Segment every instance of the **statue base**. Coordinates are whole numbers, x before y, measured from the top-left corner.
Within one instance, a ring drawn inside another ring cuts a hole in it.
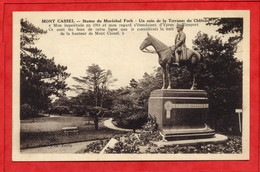
[[[162,140],[160,141],[156,141],[152,143],[156,145],[159,147],[169,146],[180,145],[186,145],[203,144],[207,144],[212,143],[214,144],[226,142],[228,139],[228,137],[224,135],[219,134],[215,134],[215,135],[209,138],[202,138],[190,139],[182,140],[166,141]]]
[[[160,90],[155,90],[150,93],[148,112],[151,116],[155,116],[159,129],[163,135],[166,140],[192,139],[210,137],[214,136],[215,132],[214,130],[210,128],[207,124],[208,113],[208,109],[209,105],[206,91],[202,90],[175,89],[164,89]]]

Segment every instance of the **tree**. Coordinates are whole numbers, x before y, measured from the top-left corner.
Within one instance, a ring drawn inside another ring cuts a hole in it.
[[[21,23],[20,50],[20,91],[21,107],[20,111],[21,117],[28,117],[27,114],[33,114],[33,117],[37,113],[41,111],[47,110],[50,104],[51,100],[50,96],[53,95],[59,96],[63,95],[67,89],[65,81],[69,74],[65,72],[67,68],[66,66],[58,65],[54,63],[54,58],[49,59],[43,52],[36,47],[32,47],[39,38],[38,36],[41,34],[46,34],[46,31],[36,27],[32,24],[26,20],[21,19],[20,25]]]
[[[138,128],[141,128],[146,121],[147,121],[148,115],[147,113],[148,109],[148,101],[150,94],[154,89],[158,89],[161,87],[162,81],[162,76],[160,72],[160,68],[156,68],[153,73],[149,74],[148,73],[144,73],[143,78],[137,81],[135,79],[131,79],[129,84],[130,86],[116,90],[116,95],[113,102],[113,106],[112,108],[115,115],[115,120],[117,121],[117,125],[120,127],[126,128],[130,128],[134,130]]]
[[[209,23],[208,21],[207,25],[215,25],[220,27],[216,31],[222,34],[235,33],[239,34],[234,36],[233,36],[229,38],[233,42],[239,43],[243,38],[243,18],[209,18]]]
[[[139,96],[134,88],[126,87],[125,88],[121,88],[117,90],[116,91],[113,102],[112,111],[115,116],[115,120],[117,121],[117,126],[124,128],[128,128],[134,130],[135,133],[135,129],[140,128],[146,122],[147,118],[147,108],[141,105],[143,104],[139,102]]]
[[[58,115],[66,114],[70,113],[70,108],[69,110],[70,105],[70,101],[67,96],[62,96],[60,97],[53,102],[51,108],[49,108],[50,110],[49,109],[49,114],[51,113],[60,114]]]
[[[242,108],[242,62],[233,57],[237,50],[238,45],[243,39],[243,18],[209,18],[208,25],[213,25],[218,26],[217,32],[229,36],[228,41],[224,43],[219,41],[219,45],[222,45],[222,51],[216,52],[212,52],[213,49],[208,49],[208,51],[206,46],[204,50],[205,55],[216,56],[219,52],[222,57],[220,61],[226,65],[219,66],[220,68],[224,67],[223,73],[218,75],[215,73],[220,79],[219,75],[224,75],[220,78],[225,79],[226,79],[226,83],[221,82],[223,86],[221,86],[222,90],[215,90],[215,101],[219,102],[218,105],[219,112],[223,114],[227,114],[226,116],[229,120],[222,119],[223,123],[227,122],[225,121],[232,121],[230,115],[235,108]],[[215,66],[218,65],[214,58],[212,58],[215,62]],[[215,42],[221,39],[220,38],[216,38]],[[221,50],[221,46],[218,46],[218,49]],[[221,93],[223,95],[217,95]],[[221,98],[223,102],[221,104]],[[215,75],[211,75],[212,77]],[[206,53],[209,52],[209,54]],[[206,35],[202,36],[203,37]],[[221,114],[220,117],[221,119]]]
[[[207,66],[206,70],[202,73],[200,78],[198,78],[199,86],[204,89],[207,90],[209,98],[210,104],[210,109],[209,114],[213,115],[215,122],[222,120],[222,124],[219,124],[217,129],[225,127],[232,117],[229,115],[234,113],[234,109],[242,107],[242,62],[238,61],[234,56],[236,50],[237,42],[230,39],[226,42],[223,42],[221,38],[217,36],[213,37],[214,36],[209,37],[207,34],[199,32],[193,42],[201,51],[202,55],[205,57],[206,66]]]
[[[85,107],[93,119],[95,126],[95,130],[98,130],[98,123],[101,118],[102,118],[108,107],[104,104],[106,98],[109,93],[109,87],[112,83],[116,81],[116,79],[113,79],[112,74],[113,73],[109,70],[101,69],[98,64],[93,64],[87,68],[86,72],[86,76],[82,77],[73,77],[74,80],[80,83],[80,85],[75,85],[75,88],[78,89],[83,90],[83,93],[88,91],[89,95],[92,94],[94,99],[94,102],[89,102]]]
[[[138,84],[138,83],[135,79],[131,79],[129,85],[133,88],[137,88]]]

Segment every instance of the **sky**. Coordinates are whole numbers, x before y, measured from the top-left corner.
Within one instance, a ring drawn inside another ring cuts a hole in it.
[[[81,36],[77,35],[73,36],[62,36],[56,31],[48,31],[46,34],[40,35],[39,40],[35,42],[35,46],[42,50],[44,54],[46,54],[48,58],[54,57],[56,63],[63,65],[68,67],[67,72],[71,74],[69,78],[66,81],[69,87],[78,83],[71,78],[74,77],[85,76],[87,67],[93,64],[98,64],[102,69],[111,70],[113,75],[118,81],[113,84],[112,89],[127,86],[132,78],[137,79],[135,80],[141,79],[144,73],[152,73],[155,68],[159,67],[158,60],[158,56],[154,54],[143,53],[139,48],[142,42],[147,37],[147,31],[136,31],[132,32],[128,31],[123,35],[107,35]],[[198,15],[194,15],[190,12],[185,13],[171,12],[151,12],[148,11],[144,12],[82,12],[75,13],[71,12],[55,13],[51,12],[31,13],[24,13],[18,17],[25,18],[36,26],[47,30],[51,27],[53,28],[51,23],[42,23],[42,19],[55,19],[56,21],[59,19],[72,19],[81,21],[84,19],[118,19],[123,18],[136,20],[143,19],[185,19],[185,20],[189,19],[193,20],[197,18],[202,18],[209,15],[206,13],[194,13]],[[198,26],[188,26],[183,29],[186,35],[186,45],[188,48],[192,48],[192,42],[199,31],[213,36],[217,35],[222,36],[216,32],[217,26],[208,26],[203,22],[197,22]],[[149,33],[169,46],[173,45],[177,33],[176,28],[176,22],[172,31],[150,31]],[[242,60],[242,55],[239,53],[243,51],[240,46],[236,55],[238,59]],[[68,92],[67,95],[72,96],[76,94],[72,92]],[[223,37],[223,39],[227,39],[227,37]]]

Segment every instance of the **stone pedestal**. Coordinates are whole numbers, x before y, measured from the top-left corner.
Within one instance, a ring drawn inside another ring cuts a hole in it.
[[[153,116],[155,116],[159,127],[166,140],[186,139],[210,137],[214,135],[215,131],[209,127],[206,123],[208,115],[208,109],[209,105],[206,91],[202,90],[173,89],[164,89],[160,90],[154,90],[150,95],[149,102],[149,106],[148,113]]]

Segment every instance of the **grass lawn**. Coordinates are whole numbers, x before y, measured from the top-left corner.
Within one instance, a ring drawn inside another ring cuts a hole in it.
[[[103,121],[108,118],[103,118],[99,123],[99,130],[95,130],[93,122],[88,120],[83,117],[78,117],[70,115],[66,115],[58,116],[52,115],[49,117],[41,117],[35,118],[35,122],[32,122],[32,120],[21,120],[20,139],[20,147],[21,149],[52,145],[59,144],[71,143],[75,142],[95,140],[101,139],[110,138],[114,136],[119,136],[125,133],[125,132],[113,130],[107,128],[103,126]],[[62,130],[63,127],[78,127],[79,131],[79,134],[72,134],[66,135]]]

